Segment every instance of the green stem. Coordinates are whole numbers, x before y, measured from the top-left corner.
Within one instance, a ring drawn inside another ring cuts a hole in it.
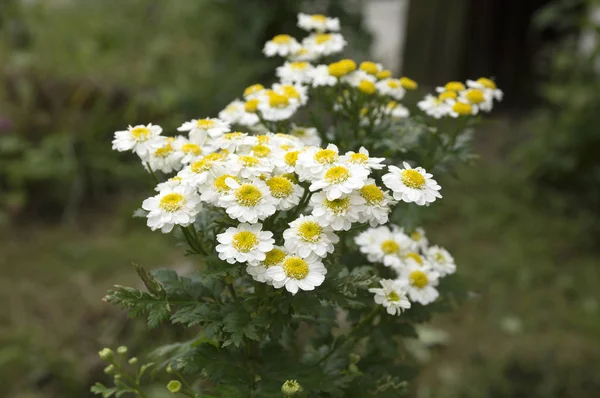
[[[157,185],[159,182],[159,181],[156,175],[150,166],[148,162],[145,163],[148,170],[154,180],[154,181]]]

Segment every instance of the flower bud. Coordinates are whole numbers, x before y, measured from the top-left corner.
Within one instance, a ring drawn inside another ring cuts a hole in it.
[[[167,385],[167,389],[172,393],[176,393],[180,391],[182,386],[181,382],[177,380],[171,380]]]
[[[128,362],[130,365],[134,365],[138,363],[138,359],[136,357],[132,357]]]
[[[125,346],[121,346],[117,348],[117,353],[121,355],[123,355],[127,353],[128,352],[128,348]]]
[[[282,386],[281,391],[285,397],[290,397],[294,396],[298,393],[302,392],[303,390],[299,383],[295,380],[287,380]]]
[[[361,358],[359,355],[352,353],[350,354],[349,355],[349,360],[350,364],[355,364],[359,362]]]
[[[170,374],[175,373],[175,371],[170,364],[168,366],[167,364],[166,371],[166,372]]]
[[[120,374],[116,374],[114,377],[115,380],[120,380],[122,377],[122,375]]]
[[[104,368],[104,373],[109,375],[115,372],[115,367],[114,365],[110,365]]]
[[[109,361],[113,359],[114,358],[114,354],[112,350],[108,348],[104,348],[98,353],[101,359],[107,361]]]

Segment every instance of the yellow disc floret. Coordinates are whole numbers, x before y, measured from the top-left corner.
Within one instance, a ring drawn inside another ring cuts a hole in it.
[[[263,158],[269,156],[271,152],[270,148],[264,145],[257,145],[252,148],[252,152],[255,156],[259,158]]]
[[[444,101],[450,99],[455,99],[459,96],[458,95],[455,91],[445,91],[441,93],[440,93],[438,97],[438,98],[440,101]]]
[[[462,82],[452,81],[446,84],[444,88],[446,89],[444,90],[455,91],[461,91],[465,90],[465,87],[463,83]]]
[[[369,61],[365,61],[360,64],[360,69],[365,72],[374,75],[379,71],[379,68],[376,63]]]
[[[322,228],[317,222],[311,221],[306,221],[299,226],[298,230],[298,234],[305,242],[314,243],[319,241],[322,232]]]
[[[290,105],[289,104],[289,99],[287,95],[284,95],[276,93],[272,91],[268,93],[269,101],[269,106],[273,108],[285,108]]]
[[[310,17],[313,21],[321,23],[325,23],[327,21],[327,17],[325,15],[319,14],[314,14],[310,16]]]
[[[324,178],[327,182],[335,184],[336,183],[340,183],[346,181],[350,176],[350,171],[346,167],[342,166],[335,166],[326,171]]]
[[[471,115],[473,110],[472,106],[469,104],[463,103],[461,102],[457,102],[453,105],[452,110],[458,114],[463,116],[467,115]]]
[[[257,110],[259,104],[259,100],[254,98],[246,101],[244,105],[244,110],[249,113],[255,113]]]
[[[479,89],[469,89],[466,93],[466,97],[469,102],[475,104],[479,104],[485,102],[485,99],[483,91]]]
[[[228,174],[224,174],[216,178],[213,183],[216,190],[220,193],[222,193],[230,191],[231,189],[226,183],[227,178],[231,178],[238,182],[239,183],[240,182],[238,178],[234,176]]]
[[[402,86],[401,85],[399,81],[400,80],[392,79],[387,82],[387,86],[392,89],[396,89]]]
[[[239,157],[240,162],[246,167],[254,167],[260,164],[260,160],[256,157],[248,155],[244,155]]]
[[[414,252],[408,252],[405,257],[408,258],[410,258],[417,262],[419,265],[423,265],[424,263],[423,259],[418,253]]]
[[[429,281],[427,275],[423,272],[419,270],[414,270],[416,271],[412,271],[409,275],[409,281],[411,285],[416,287],[419,288],[423,288],[427,286]]]
[[[241,231],[234,234],[232,241],[232,246],[237,250],[242,253],[246,253],[253,249],[259,242],[258,238],[253,232],[249,231]]]
[[[182,144],[181,151],[186,154],[200,155],[202,152],[201,148],[199,145],[192,143],[187,143],[183,145]]]
[[[371,95],[375,93],[376,89],[376,87],[374,83],[368,80],[362,80],[359,84],[357,88],[358,88],[358,90],[366,94]]]
[[[297,70],[305,70],[308,66],[309,65],[308,62],[301,61],[297,61],[295,62],[291,62],[290,65],[291,68]]]
[[[159,206],[162,210],[169,212],[174,212],[179,210],[185,205],[186,201],[185,197],[181,194],[177,193],[169,193],[163,197],[160,201]]]
[[[307,262],[301,258],[296,256],[288,258],[284,261],[282,267],[286,274],[289,278],[293,278],[299,280],[306,278],[309,272],[309,268]]]
[[[421,233],[417,231],[415,231],[411,233],[410,238],[418,243],[422,238],[423,237]]]
[[[213,165],[214,161],[215,160],[212,160],[207,156],[191,164],[191,170],[195,173],[200,173],[205,172],[211,169]]]
[[[143,141],[147,139],[150,134],[150,130],[148,128],[144,127],[136,127],[132,129],[131,130],[131,134],[137,142],[138,141]]]
[[[265,254],[266,258],[262,262],[265,266],[267,268],[278,264],[282,262],[284,259],[286,255],[284,251],[278,248],[275,248],[270,251],[266,253]]]
[[[287,44],[291,42],[292,38],[290,35],[284,34],[280,34],[273,37],[272,41],[277,44]]]
[[[260,202],[262,198],[262,194],[259,188],[251,184],[245,184],[236,189],[235,195],[237,202],[241,205],[247,207],[254,207]]]
[[[402,77],[401,76],[400,81],[401,86],[407,90],[414,90],[418,87],[418,83],[415,81],[407,77]]]
[[[493,80],[486,78],[482,78],[484,77],[477,79],[477,83],[478,83],[487,88],[490,89],[494,90],[497,89],[497,85],[496,84]]]
[[[315,36],[315,42],[318,44],[323,44],[331,40],[332,39],[332,35],[328,33],[320,33]]]
[[[294,167],[298,159],[299,151],[289,151],[291,152],[287,152],[284,156],[284,160],[286,164]]]
[[[318,163],[323,164],[331,164],[338,160],[338,155],[335,150],[329,149],[320,149],[314,156],[314,158]]]
[[[360,153],[354,153],[350,155],[350,159],[349,162],[355,164],[365,164],[368,162],[369,158],[366,154]]]
[[[400,297],[395,291],[391,291],[386,297],[388,301],[393,302],[395,302],[400,301]]]
[[[384,79],[389,78],[392,76],[392,72],[389,70],[385,70],[385,69],[378,72],[377,71],[376,78],[379,79]]]
[[[292,194],[294,189],[292,184],[289,180],[284,177],[279,176],[275,176],[267,180],[266,183],[270,190],[272,196],[276,198],[287,198]]]
[[[381,244],[381,249],[384,254],[387,255],[397,254],[400,250],[400,246],[399,245],[396,241],[392,240],[384,240]]]
[[[420,173],[416,170],[412,169],[402,170],[401,175],[401,179],[404,185],[410,188],[416,189],[420,189],[424,187],[426,183],[425,177]]]
[[[171,142],[167,142],[167,144],[157,149],[154,154],[157,157],[164,158],[166,157],[173,152],[173,148],[171,144]]]
[[[246,97],[250,95],[252,95],[264,90],[264,86],[260,84],[254,84],[252,85],[247,87],[244,91],[243,95]]]
[[[199,129],[206,130],[215,127],[215,123],[213,120],[207,119],[200,119],[196,121],[196,127]]]
[[[344,198],[339,198],[334,200],[330,200],[326,199],[324,205],[332,212],[337,215],[342,215],[346,213],[350,208],[350,200],[349,196]]]
[[[366,201],[370,205],[376,205],[382,202],[384,198],[384,194],[382,190],[374,184],[364,185],[360,190],[360,194]]]

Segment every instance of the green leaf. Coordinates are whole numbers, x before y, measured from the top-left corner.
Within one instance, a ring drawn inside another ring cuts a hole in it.
[[[108,398],[115,394],[117,391],[117,389],[113,387],[109,388],[103,385],[102,383],[96,382],[90,389],[91,392],[98,395],[102,395],[103,398]]]

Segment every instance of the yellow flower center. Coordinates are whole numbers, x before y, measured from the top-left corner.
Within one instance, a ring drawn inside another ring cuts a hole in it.
[[[164,146],[162,147],[157,149],[154,154],[156,157],[163,158],[167,157],[169,154],[173,152],[173,148],[170,141]]]
[[[298,184],[299,181],[294,173],[288,173],[280,175],[285,178],[290,181],[290,182],[294,184]]]
[[[353,71],[356,70],[356,64],[353,60],[345,59],[340,61],[333,63],[328,66],[328,70],[329,74],[335,77],[340,77],[344,76]]]
[[[464,103],[460,102],[456,102],[451,109],[455,112],[460,115],[471,115],[472,113],[472,106],[469,104]]]
[[[387,85],[389,88],[396,89],[402,86],[398,80],[391,80],[387,82]]]
[[[232,140],[241,139],[243,136],[244,138],[244,133],[238,132],[231,132],[233,133],[228,133],[224,134],[224,139],[228,140]]]
[[[330,183],[340,183],[346,181],[350,176],[350,172],[346,167],[342,166],[335,166],[326,171],[324,176],[325,180]]]
[[[313,221],[306,221],[299,226],[298,230],[298,234],[305,242],[314,243],[318,241],[321,235],[322,231],[322,227],[317,223]]]
[[[341,215],[346,213],[350,208],[350,197],[342,198],[332,200],[328,200],[326,199],[324,203],[326,207],[336,215]]]
[[[405,257],[408,258],[410,258],[416,261],[419,265],[423,265],[424,263],[422,258],[419,254],[414,252],[409,252],[411,253],[407,253]]]
[[[170,212],[174,212],[180,210],[186,202],[186,200],[184,196],[178,193],[169,193],[160,200],[159,207],[165,211]]]
[[[369,110],[367,107],[362,107],[364,108],[361,108],[359,112],[360,116],[364,117],[368,114]]]
[[[213,120],[207,119],[201,119],[196,121],[196,127],[199,129],[206,130],[215,127],[215,123]]]
[[[264,145],[257,145],[252,148],[252,152],[256,157],[263,158],[269,156],[271,152],[270,148]]]
[[[388,101],[387,108],[389,109],[393,109],[399,104],[395,101],[390,101],[389,103]]]
[[[273,108],[284,108],[288,106],[289,106],[289,101],[288,96],[279,94],[274,92],[270,92],[269,95],[269,106]]]
[[[321,149],[315,154],[314,158],[318,163],[323,164],[330,164],[335,162],[338,158],[338,154],[334,150],[330,149]]]
[[[377,71],[376,77],[381,80],[382,79],[390,78],[392,76],[392,72],[389,70],[382,70],[378,72]]]
[[[132,129],[131,130],[131,134],[137,142],[138,141],[143,141],[147,139],[150,134],[150,130],[148,128],[144,127],[136,127]]]
[[[273,177],[266,181],[267,186],[268,186],[273,197],[278,198],[286,198],[290,196],[293,192],[293,185],[289,180],[284,177],[277,176]]]
[[[401,179],[404,185],[410,188],[417,189],[422,189],[425,185],[426,181],[422,174],[416,170],[412,169],[402,170],[401,175]]]
[[[217,152],[209,154],[204,157],[207,161],[216,161],[225,159],[228,153],[228,151],[224,150],[220,153],[217,153]]]
[[[418,86],[417,82],[409,78],[405,77],[401,77],[400,79],[400,83],[402,87],[408,90],[415,90]]]
[[[476,89],[469,89],[466,94],[466,97],[468,101],[474,104],[479,104],[484,102],[485,100],[484,94],[482,90]]]
[[[360,69],[365,72],[373,75],[377,74],[377,73],[379,69],[377,65],[373,62],[369,61],[365,61],[360,64]]]
[[[324,23],[327,21],[327,17],[325,15],[319,14],[314,14],[310,16],[311,19],[316,22]]]
[[[495,82],[490,79],[486,78],[480,78],[477,80],[477,84],[478,83],[489,89],[493,89],[493,90],[497,89],[497,86]]]
[[[421,240],[422,238],[422,234],[417,231],[413,231],[410,236],[412,240],[416,241],[417,242]]]
[[[233,236],[232,245],[235,249],[242,253],[246,253],[253,249],[259,242],[257,236],[253,233],[249,231],[240,231]]]
[[[428,279],[427,275],[423,272],[419,270],[414,270],[416,271],[412,271],[409,275],[409,281],[411,285],[416,287],[419,288],[423,288],[427,286],[428,284]]]
[[[382,252],[386,255],[390,255],[395,254],[399,252],[400,248],[399,244],[396,241],[392,240],[386,240],[381,243],[381,248]]]
[[[207,157],[204,157],[203,159],[196,161],[195,162],[191,164],[191,170],[195,173],[200,173],[205,172],[211,169],[213,165],[214,161]]]
[[[291,85],[283,85],[282,88],[284,95],[288,97],[288,98],[299,99],[301,98],[300,92],[293,86]]]
[[[227,178],[231,178],[238,182],[239,183],[240,182],[238,178],[234,176],[228,174],[224,174],[216,178],[213,184],[216,189],[219,193],[222,193],[230,191],[231,189],[226,183]]]
[[[349,59],[341,59],[343,60],[339,61],[346,69],[349,72],[351,72],[357,69],[357,65],[356,64],[353,60]]]
[[[461,91],[465,90],[465,87],[463,83],[462,82],[452,81],[450,82],[449,82],[445,85],[445,89],[449,91]]]
[[[446,260],[445,256],[441,253],[439,253],[439,252],[435,254],[435,258],[436,262],[441,263],[445,263],[446,261]]]
[[[258,107],[259,101],[258,99],[250,99],[246,101],[244,105],[244,110],[249,113],[254,113],[256,112]]]
[[[300,61],[296,61],[298,62],[294,62],[290,63],[290,67],[293,69],[298,70],[304,70],[308,67],[308,63],[306,62]]]
[[[384,199],[384,195],[382,190],[374,184],[369,184],[371,185],[366,185],[361,188],[360,191],[361,196],[366,200],[369,205],[375,205],[380,203]]]
[[[284,251],[280,249],[276,248],[275,248],[270,251],[266,253],[265,252],[266,257],[264,261],[262,263],[264,264],[266,268],[276,265],[282,262],[284,259],[286,255]]]
[[[332,36],[331,34],[325,33],[320,33],[322,34],[317,34],[315,37],[315,42],[318,44],[322,44],[327,42],[331,40]]]
[[[288,277],[293,278],[299,280],[303,279],[309,274],[309,269],[308,265],[305,260],[299,257],[290,257],[284,261],[282,267]]]
[[[259,144],[264,144],[269,143],[270,139],[271,138],[267,135],[261,134],[263,135],[257,135],[256,137]]]
[[[295,166],[296,163],[298,159],[299,151],[289,151],[291,152],[287,152],[284,156],[284,159],[285,163],[291,166]]]
[[[191,143],[187,143],[183,145],[182,145],[181,149],[183,153],[188,154],[200,155],[202,151],[200,147],[196,144]]]
[[[367,163],[369,158],[366,154],[360,153],[354,153],[350,155],[350,163],[357,164],[365,164]]]
[[[359,83],[358,88],[359,90],[364,93],[370,95],[374,94],[376,90],[376,87],[374,83],[368,80],[363,80]]]
[[[287,44],[291,42],[292,38],[290,35],[284,34],[280,34],[273,37],[272,41],[277,44]]]
[[[253,167],[258,166],[260,162],[258,158],[253,156],[248,155],[244,155],[239,157],[240,162],[246,167]]]
[[[456,99],[458,95],[457,94],[455,91],[445,91],[441,93],[440,93],[438,97],[438,98],[440,101],[444,101],[450,99]]]
[[[254,84],[252,85],[247,87],[244,91],[243,95],[246,97],[250,95],[255,94],[263,90],[264,90],[264,86],[260,84]]]
[[[391,291],[386,297],[388,301],[392,302],[396,302],[400,301],[400,297],[395,291]]]
[[[251,184],[245,184],[236,189],[235,193],[236,199],[239,204],[246,207],[254,207],[260,202],[262,198],[262,194],[260,190],[255,186]]]

